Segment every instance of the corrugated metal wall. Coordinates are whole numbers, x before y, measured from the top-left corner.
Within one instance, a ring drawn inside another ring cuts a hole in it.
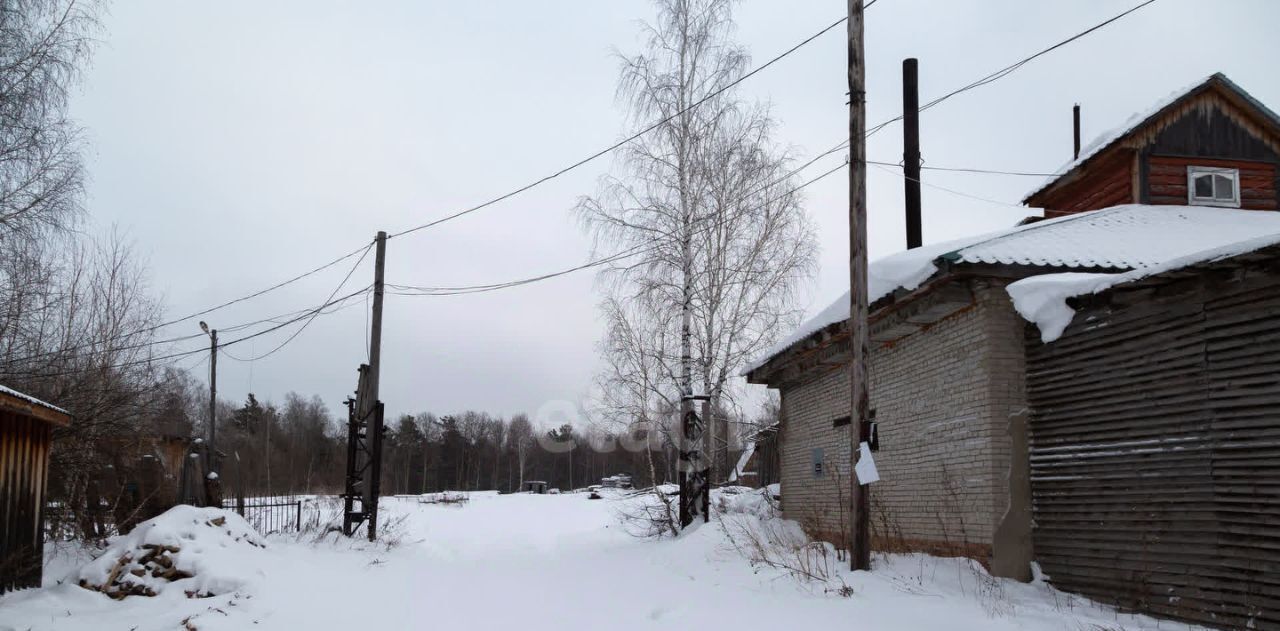
[[[1027,350],[1035,556],[1055,586],[1123,607],[1228,628],[1280,629],[1280,282],[1268,277],[1209,293],[1203,289],[1163,302],[1083,311],[1060,340],[1044,346],[1033,329],[1029,333]]]
[[[17,588],[40,586],[42,564],[42,516],[51,432],[51,426],[46,422],[0,410],[0,593]]]

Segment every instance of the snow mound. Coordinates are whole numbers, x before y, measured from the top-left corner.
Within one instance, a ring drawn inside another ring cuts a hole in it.
[[[776,503],[770,495],[767,489],[753,489],[746,487],[725,487],[713,491],[713,497],[719,500],[717,504],[722,514],[730,515],[734,514],[749,515],[762,519],[769,519],[778,517],[779,513]]]
[[[419,502],[423,504],[437,504],[457,506],[461,506],[468,502],[470,498],[466,493],[451,491],[445,491],[436,493],[426,493],[419,496]]]
[[[206,597],[235,591],[245,584],[249,575],[260,574],[258,552],[267,545],[265,541],[239,514],[221,509],[179,505],[152,519],[142,522],[126,535],[115,537],[103,554],[82,568],[78,576],[79,586],[102,592],[117,600],[132,595],[154,596],[178,589],[189,597]]]

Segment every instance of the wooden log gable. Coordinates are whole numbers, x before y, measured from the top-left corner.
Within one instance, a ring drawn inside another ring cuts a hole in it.
[[[1280,118],[1222,75],[1215,75],[1155,113],[1024,200],[1030,206],[1044,208],[1047,218],[1129,203],[1188,205],[1187,166],[1203,166],[1239,169],[1241,208],[1257,210],[1280,210]]]

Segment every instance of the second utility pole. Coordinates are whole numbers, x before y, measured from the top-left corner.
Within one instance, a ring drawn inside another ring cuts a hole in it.
[[[868,349],[867,314],[867,272],[865,108],[865,67],[863,33],[863,0],[848,0],[848,38],[849,138],[850,145],[849,178],[850,277],[850,400],[851,410],[849,463],[851,527],[850,546],[851,568],[855,570],[870,570],[870,553],[868,488],[861,485],[853,469],[859,453],[869,406],[867,365]]]
[[[921,165],[919,135],[918,64],[916,58],[908,58],[903,60],[903,114],[904,148],[903,162],[905,194],[907,250],[922,246],[921,191]]]

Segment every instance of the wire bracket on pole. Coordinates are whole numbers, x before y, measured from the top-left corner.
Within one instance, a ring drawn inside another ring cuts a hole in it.
[[[359,367],[360,379],[355,398],[345,400],[348,411],[347,469],[344,494],[343,531],[345,536],[352,537],[362,524],[367,523],[368,538],[371,542],[376,538],[381,462],[382,440],[385,433],[382,402],[373,400],[369,395],[369,365],[363,364]]]
[[[682,407],[685,411],[682,416],[679,455],[679,515],[681,529],[691,525],[697,517],[701,516],[704,523],[709,521],[710,468],[709,461],[705,456],[704,442],[705,430],[704,423],[692,406],[693,401],[708,401],[710,397],[703,395],[688,395],[682,398]]]

